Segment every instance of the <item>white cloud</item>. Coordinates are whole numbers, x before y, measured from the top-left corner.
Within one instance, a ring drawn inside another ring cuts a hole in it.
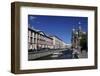
[[[30,20],[33,20],[37,18],[33,16],[30,16]]]

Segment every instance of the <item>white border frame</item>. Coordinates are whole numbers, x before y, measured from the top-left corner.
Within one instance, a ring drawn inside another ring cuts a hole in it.
[[[90,10],[89,11],[87,10],[70,9],[65,9],[49,8],[33,7],[21,7],[20,10],[20,41],[21,39],[20,44],[20,68],[21,70],[32,69],[36,69],[51,68],[69,67],[82,66],[93,66],[94,64],[94,25],[95,27],[94,22],[94,11]],[[88,17],[88,58],[86,59],[72,59],[64,60],[66,59],[62,60],[51,60],[35,61],[28,61],[28,38],[27,40],[28,36],[28,17],[27,19],[28,15],[27,17],[28,14],[43,15],[49,15],[64,16],[75,16],[84,17]]]

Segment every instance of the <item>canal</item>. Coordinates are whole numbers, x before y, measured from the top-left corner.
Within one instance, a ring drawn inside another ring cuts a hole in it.
[[[73,51],[69,49],[62,51],[53,53],[53,54],[39,58],[33,60],[47,60],[60,59],[72,59],[73,58],[72,53]]]

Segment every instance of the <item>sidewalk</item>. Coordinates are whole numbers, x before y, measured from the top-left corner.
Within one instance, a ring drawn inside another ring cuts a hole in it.
[[[88,54],[84,49],[83,51],[79,53],[79,58],[88,58]]]

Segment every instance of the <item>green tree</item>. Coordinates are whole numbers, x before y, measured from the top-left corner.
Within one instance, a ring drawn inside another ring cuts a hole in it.
[[[82,50],[86,50],[87,52],[87,34],[82,34],[80,42],[80,47],[81,45]]]

